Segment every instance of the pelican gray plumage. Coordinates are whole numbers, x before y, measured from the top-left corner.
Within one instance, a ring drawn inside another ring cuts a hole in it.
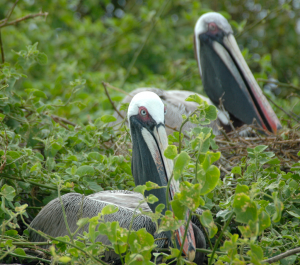
[[[218,127],[224,127],[226,131],[231,130],[229,122],[231,119],[237,127],[245,124],[252,124],[254,119],[263,128],[271,132],[276,133],[281,128],[281,124],[269,103],[263,94],[241,53],[234,37],[232,28],[224,16],[215,12],[210,12],[201,16],[196,23],[194,31],[194,48],[200,74],[201,75],[204,89],[209,98],[201,97],[209,103],[218,106],[221,98],[225,111],[218,112],[218,119],[210,124],[213,129],[214,134],[220,134]],[[182,122],[181,114],[187,115],[196,109],[196,104],[184,101],[185,98],[194,93],[189,91],[175,91],[177,90],[165,91],[154,88],[144,88],[135,90],[130,93],[131,96],[142,90],[149,90],[157,93],[166,104],[169,113],[166,117],[166,124],[170,127],[178,129]],[[183,127],[183,131],[187,131],[196,126],[189,122]],[[123,102],[130,102],[130,95],[124,98]],[[172,130],[167,129],[168,134],[172,133]],[[117,122],[121,120],[119,116]]]
[[[132,172],[136,185],[142,185],[149,181],[156,183],[161,186],[166,186],[171,176],[173,168],[172,161],[166,158],[162,155],[168,144],[166,131],[164,125],[164,105],[160,99],[155,93],[149,92],[143,92],[134,96],[129,106],[128,113],[128,117],[133,145],[132,150]],[[129,228],[135,208],[143,198],[141,194],[129,191],[105,191],[87,196],[76,193],[71,193],[61,196],[71,232],[75,232],[77,228],[76,224],[79,218],[97,216],[106,205],[115,205],[119,208],[118,212],[108,215],[104,218],[106,222],[119,221],[120,227]],[[67,235],[68,233],[64,222],[62,209],[58,198],[53,200],[45,206],[30,224],[35,229],[54,237]],[[195,218],[194,223],[190,223],[185,241],[183,241],[183,226],[176,231],[176,241],[179,247],[183,244],[183,251],[189,260],[194,261],[198,264],[202,264],[204,255],[196,252],[196,248],[205,248],[206,244],[202,231],[199,229],[200,225]],[[164,247],[171,244],[169,232],[163,232],[158,235],[155,234],[156,226],[147,215],[139,215],[133,219],[132,229],[137,230],[143,227],[156,238],[168,238],[168,240],[163,239],[156,242],[157,246]],[[159,200],[156,204],[150,205],[143,203],[141,206],[144,211],[153,211],[156,205],[160,203],[166,204],[166,189],[158,189],[147,193],[154,194]],[[171,201],[175,192],[179,190],[179,183],[172,178],[170,185],[169,198]],[[31,232],[30,236],[32,241],[44,241],[46,240],[34,232]],[[105,244],[109,244],[107,237],[103,235],[99,235],[96,240]],[[117,257],[115,255],[108,255],[107,258],[111,260]],[[88,230],[87,224],[83,229]]]

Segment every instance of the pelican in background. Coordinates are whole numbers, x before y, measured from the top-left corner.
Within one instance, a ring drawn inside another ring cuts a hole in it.
[[[200,74],[204,89],[209,99],[200,95],[209,104],[219,105],[221,98],[225,111],[218,111],[218,119],[210,124],[213,129],[214,134],[220,134],[219,127],[223,127],[227,132],[231,130],[230,120],[232,120],[234,126],[239,127],[245,124],[252,124],[255,119],[260,126],[269,132],[276,133],[281,128],[281,124],[272,108],[263,94],[239,49],[236,41],[233,35],[233,30],[225,17],[218,13],[214,12],[210,12],[201,16],[196,23],[194,30],[194,48]],[[129,96],[126,96],[122,102],[126,103],[130,102],[132,96],[141,91],[152,91],[158,94],[163,101],[167,106],[167,112],[165,120],[168,134],[174,132],[167,127],[179,129],[182,122],[181,114],[188,115],[196,109],[197,103],[183,101],[194,92],[188,91],[179,91],[177,90],[165,91],[155,88],[140,88],[131,92]],[[188,121],[182,129],[187,131],[196,126]],[[123,120],[119,115],[116,124]]]
[[[164,124],[164,105],[161,100],[155,93],[149,92],[142,92],[133,97],[128,110],[128,121],[130,128],[133,146],[132,149],[132,172],[136,185],[142,185],[149,181],[156,183],[160,186],[166,186],[171,176],[173,169],[173,164],[172,160],[167,159],[162,155],[168,144],[167,136]],[[103,191],[85,197],[81,194],[75,193],[71,193],[61,196],[66,214],[68,224],[72,233],[77,229],[76,221],[83,217],[92,217],[97,216],[106,205],[112,204],[118,206],[119,210],[113,214],[105,215],[105,222],[119,221],[120,226],[128,229],[132,220],[134,211],[138,204],[143,198],[141,194],[130,191]],[[64,222],[62,210],[59,199],[57,198],[48,203],[39,213],[30,224],[34,229],[39,230],[53,237],[69,235]],[[183,244],[183,252],[189,260],[201,264],[203,263],[204,255],[196,251],[196,248],[205,248],[206,246],[204,235],[199,228],[200,224],[198,219],[194,217],[188,228],[186,240],[183,242],[184,226],[180,227],[175,233],[177,247],[180,248]],[[140,215],[134,218],[132,229],[137,230],[144,228],[156,238],[161,238],[155,243],[160,247],[171,246],[171,233],[167,231],[156,235],[156,226],[148,216]],[[145,195],[153,194],[160,200],[154,204],[149,205],[145,202],[141,206],[144,211],[154,211],[156,206],[161,203],[166,204],[166,189],[157,189],[145,193]],[[179,183],[173,178],[170,183],[169,200],[173,199],[175,192],[179,191]],[[36,233],[31,231],[30,236],[32,241],[39,242],[46,240]],[[106,253],[106,260],[118,262],[119,257],[114,253],[108,252],[109,254]],[[99,235],[96,240],[105,244],[109,244],[107,237],[103,235]],[[88,232],[88,225],[83,228]],[[201,209],[197,210],[201,215]]]

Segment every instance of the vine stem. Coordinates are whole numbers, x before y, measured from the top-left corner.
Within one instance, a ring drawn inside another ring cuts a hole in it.
[[[191,220],[192,214],[191,210],[189,214],[189,215],[185,229],[185,231],[181,246],[179,256],[178,254],[178,258],[183,254],[182,253],[184,244],[187,234],[189,224]],[[177,260],[177,265],[181,264],[180,263],[179,259],[178,259]]]
[[[68,232],[70,239],[72,243],[73,244],[74,244],[73,235],[70,230],[69,224],[68,223],[66,214],[65,209],[61,196],[60,191],[61,187],[61,183],[59,183],[58,188],[58,195],[62,210],[63,214],[63,216],[66,228]]]
[[[214,255],[219,244],[224,233],[224,232],[229,224],[234,214],[234,212],[232,212],[227,221],[217,240],[217,242],[216,242],[212,252],[211,257],[209,261],[209,264],[207,265],[211,265],[213,261]]]
[[[184,125],[188,122],[189,118],[190,117],[195,114],[198,110],[199,109],[197,109],[193,111],[182,123],[179,130],[179,141],[178,152],[180,155],[182,146],[181,142],[183,140],[181,139],[182,129]]]

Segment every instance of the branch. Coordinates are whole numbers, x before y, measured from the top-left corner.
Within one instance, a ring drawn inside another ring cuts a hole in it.
[[[40,16],[43,16],[47,17],[48,13],[48,12],[41,12],[34,14],[30,14],[18,19],[14,20],[10,22],[4,21],[1,25],[0,23],[0,28],[6,27],[7,26],[14,25],[22,21],[33,18]]]
[[[1,53],[2,63],[5,63],[4,49],[3,48],[2,38],[1,29],[0,32],[0,47]]]
[[[283,253],[268,259],[261,261],[264,263],[270,263],[270,264],[278,261],[284,258],[292,255],[298,253],[300,253],[300,247],[290,250],[287,251]]]
[[[3,21],[5,23],[8,21],[11,16],[12,13],[15,7],[19,1],[20,0],[16,0],[16,1],[13,5],[13,6],[7,16]]]
[[[114,109],[123,120],[124,118],[124,117],[119,111],[116,107],[114,103],[110,97],[110,96],[107,90],[107,83],[103,82],[102,83],[102,84],[105,90],[105,94],[106,94],[110,102]]]
[[[296,86],[292,84],[282,83],[282,82],[270,80],[258,78],[257,80],[258,82],[262,82],[266,83],[275,84],[279,86],[284,87],[290,88],[300,91],[300,87]]]
[[[63,127],[67,129],[69,128],[63,124],[62,123],[62,122],[73,126],[74,127],[78,126],[74,123],[66,119],[55,115],[51,115],[51,117],[55,122],[60,124]]]
[[[295,118],[281,107],[274,102],[267,94],[266,96],[271,103],[273,104],[279,109],[287,115],[292,119],[298,123],[300,121]]]
[[[56,191],[57,189],[58,188],[54,187],[48,185],[42,184],[28,180],[24,180],[20,178],[18,178],[2,173],[0,173],[0,177],[2,178],[11,179],[15,180],[20,181],[31,184],[31,185],[38,186],[40,187],[49,189],[54,190]],[[70,192],[70,190],[66,189],[62,189],[62,191],[66,192]]]

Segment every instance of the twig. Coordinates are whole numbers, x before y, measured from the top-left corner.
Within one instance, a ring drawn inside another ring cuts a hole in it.
[[[119,111],[116,107],[114,103],[110,97],[110,96],[107,90],[106,83],[104,82],[102,82],[102,84],[105,90],[105,94],[106,94],[110,102],[114,109],[118,114],[120,117],[124,119],[124,117]]]
[[[8,20],[9,20],[15,7],[19,1],[20,0],[16,0],[14,4],[13,5],[13,6],[5,19],[3,20],[5,24]]]
[[[211,265],[212,264],[215,252],[220,242],[224,232],[229,224],[234,214],[234,212],[232,212],[223,228],[217,240],[217,242],[216,242],[213,250],[209,261],[209,265]]]
[[[300,87],[296,86],[292,84],[288,84],[277,81],[270,80],[258,78],[257,81],[260,82],[275,84],[282,87],[293,88],[291,89],[299,90],[300,92]]]
[[[0,23],[0,28],[6,27],[7,26],[14,25],[22,21],[33,18],[40,16],[43,16],[47,17],[48,13],[48,12],[41,12],[34,14],[30,14],[18,19],[14,20],[10,22],[4,21],[1,25]]]
[[[236,37],[239,37],[246,32],[251,30],[261,23],[265,22],[272,13],[276,13],[275,14],[282,10],[282,6],[279,6],[274,9],[270,11],[268,9],[268,14],[263,18],[255,22],[247,27],[241,32],[236,35]],[[289,3],[292,1],[287,2]]]
[[[3,46],[2,39],[1,28],[0,31],[0,43],[1,55],[2,63],[5,63],[5,59]]]
[[[124,94],[128,96],[133,97],[132,95],[128,93],[124,90],[113,86],[106,82],[101,82],[103,83],[108,87],[114,90]]]
[[[51,117],[56,123],[56,120],[62,121],[62,122],[73,126],[74,127],[78,126],[74,123],[62,117],[57,116],[55,115],[51,115]]]
[[[30,259],[37,260],[47,263],[51,264],[51,262],[52,261],[48,260],[41,258],[29,255],[27,255],[25,256],[13,253],[9,253],[9,255],[20,258],[25,259]]]
[[[57,191],[56,190],[58,189],[55,187],[50,186],[43,184],[42,184],[28,180],[24,180],[20,178],[13,177],[13,176],[2,173],[0,173],[0,177],[8,179],[11,179],[15,180],[20,181],[31,184],[31,185],[38,186],[40,187],[49,189]],[[70,192],[70,190],[66,189],[62,189],[62,191],[66,192]]]
[[[182,123],[179,130],[179,144],[178,151],[179,155],[181,152],[181,148],[182,146],[181,142],[182,138],[181,140],[182,129],[185,124],[189,121],[189,117],[191,117],[199,110],[197,109],[193,111]]]
[[[297,253],[300,253],[300,247],[297,248],[293,249],[292,249],[273,257],[262,261],[264,263],[270,263],[270,264],[278,261],[286,257],[293,255]]]
[[[4,155],[2,156],[3,160],[3,162],[0,166],[0,171],[1,173],[6,165],[6,155],[8,146],[9,142],[8,144],[8,139],[5,127],[3,124],[3,122],[1,122],[1,124],[3,127],[5,134],[6,141]]]
[[[58,197],[61,205],[63,216],[64,222],[68,233],[72,244],[74,244],[74,242],[73,235],[71,231],[68,223],[66,214],[65,209],[61,196],[60,192],[61,188],[61,182],[60,184],[59,182],[57,191],[58,193]]]
[[[121,87],[123,88],[130,73],[138,57],[145,46],[150,36],[158,21],[165,8],[168,4],[170,1],[171,0],[166,0],[157,13],[157,16],[153,19],[154,21],[151,27],[147,33],[143,42],[139,48],[136,51],[128,67],[123,81]]]
[[[300,121],[295,118],[281,107],[274,102],[267,94],[266,97],[267,97],[270,102],[271,100],[272,105],[273,104],[279,109],[287,115],[292,119],[297,122],[298,122]]]
[[[191,222],[192,212],[190,211],[187,222],[185,229],[185,232],[183,237],[181,246],[180,251],[178,256],[179,257],[177,258],[181,257],[184,245],[185,240],[187,235],[187,232],[189,228],[190,220]],[[177,260],[177,265],[181,264],[180,263],[180,260],[178,259]]]

